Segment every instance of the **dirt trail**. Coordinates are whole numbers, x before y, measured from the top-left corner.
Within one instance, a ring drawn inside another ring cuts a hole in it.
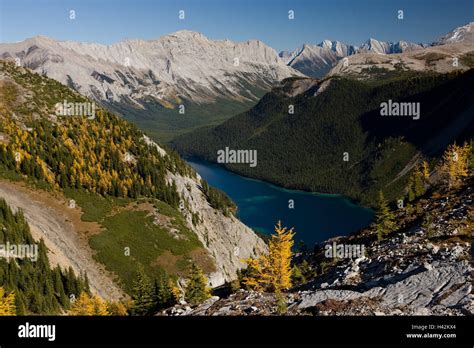
[[[29,189],[23,184],[0,180],[0,196],[15,210],[22,209],[29,224],[33,237],[37,240],[43,238],[49,250],[48,256],[53,266],[59,264],[62,268],[71,266],[76,273],[86,272],[90,283],[91,290],[107,300],[117,300],[123,297],[123,291],[114,283],[112,275],[105,270],[104,266],[93,259],[93,252],[87,241],[87,234],[97,232],[98,224],[80,221],[80,209],[69,209],[63,196],[54,196],[48,192]]]

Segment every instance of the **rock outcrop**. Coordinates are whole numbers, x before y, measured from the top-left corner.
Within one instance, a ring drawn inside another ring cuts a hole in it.
[[[473,217],[472,204],[474,192],[472,175],[465,188],[449,196],[435,195],[417,202],[419,209],[414,215],[401,211],[397,212],[400,228],[399,232],[379,241],[372,227],[352,236],[336,238],[338,244],[365,244],[365,254],[357,258],[325,259],[323,249],[311,254],[312,263],[317,265],[326,264],[313,279],[291,289],[283,295],[283,300],[274,294],[240,290],[223,299],[213,298],[194,308],[179,305],[165,311],[164,315],[364,315],[474,315],[474,299],[472,283],[473,265],[472,259]]]
[[[263,240],[233,215],[226,216],[220,211],[211,207],[201,189],[201,177],[197,172],[195,177],[183,176],[168,172],[168,182],[174,182],[180,195],[182,202],[181,212],[185,218],[190,229],[195,232],[213,260],[217,270],[208,275],[211,287],[219,286],[227,282],[236,279],[237,270],[246,267],[244,260],[250,257],[256,257],[267,251],[267,247]],[[165,155],[166,151],[147,137],[143,138],[148,144],[157,148],[160,154]],[[193,224],[192,217],[193,213],[199,215],[200,223]]]

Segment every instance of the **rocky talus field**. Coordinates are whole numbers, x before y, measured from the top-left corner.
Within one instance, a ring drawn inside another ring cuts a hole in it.
[[[305,258],[318,272],[315,278],[291,289],[283,294],[285,315],[470,315],[474,314],[474,306],[472,288],[473,265],[472,260],[472,245],[474,214],[473,205],[474,191],[473,187],[474,179],[472,175],[464,187],[446,196],[435,192],[417,201],[415,211],[408,215],[404,209],[397,212],[399,230],[381,241],[377,241],[377,232],[372,227],[352,236],[337,238],[326,243],[364,244],[366,252],[364,257],[353,259],[336,259],[330,262],[324,256],[324,249],[295,257],[299,263]],[[276,294],[252,292],[241,289],[227,297],[221,298],[215,296],[195,308],[183,304],[175,306],[162,313],[169,315],[282,315]]]

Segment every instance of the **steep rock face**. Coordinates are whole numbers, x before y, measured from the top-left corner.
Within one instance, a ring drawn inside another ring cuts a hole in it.
[[[247,266],[243,261],[248,258],[257,256],[266,251],[267,248],[264,242],[249,228],[233,216],[226,217],[220,212],[211,207],[199,187],[200,176],[197,174],[197,179],[175,176],[170,176],[175,182],[183,200],[187,202],[189,206],[189,210],[184,210],[183,213],[186,218],[189,225],[192,226],[191,217],[191,212],[199,213],[203,221],[192,228],[211,256],[214,259],[217,270],[215,273],[209,275],[210,282],[212,286],[222,285],[226,281],[236,279],[236,271]]]
[[[334,52],[335,52],[338,57],[342,57],[354,54],[357,48],[356,47],[351,45],[347,45],[339,41],[323,40],[325,41],[321,42],[318,46],[322,47],[323,49],[330,50]]]
[[[209,275],[210,284],[214,287],[221,285],[236,278],[236,274],[237,270],[246,267],[244,260],[250,257],[256,257],[267,251],[267,247],[263,240],[233,215],[226,216],[221,212],[211,207],[202,191],[200,186],[201,178],[196,172],[196,178],[186,177],[168,172],[168,179],[170,183],[174,181],[183,203],[183,207],[181,212],[185,218],[190,229],[194,231],[214,261],[217,271]],[[195,226],[192,222],[192,213],[198,213],[202,221]],[[166,152],[155,143],[148,139],[149,142],[158,148],[160,153],[165,154]]]
[[[308,45],[304,45],[302,50],[289,63],[289,65],[298,70],[309,76],[319,77],[325,75],[332,65],[333,65],[341,58],[337,56],[336,52],[319,46]]]
[[[421,45],[404,41],[399,41],[394,43],[392,42],[385,42],[376,40],[376,39],[371,38],[365,42],[357,51],[358,53],[367,52],[371,52],[379,54],[385,54],[402,53],[407,51],[411,51],[423,48]]]
[[[281,52],[280,57],[290,66],[308,76],[317,77],[322,77],[336,64],[338,60],[355,52],[355,47],[347,45],[338,41],[325,40],[317,45],[313,45],[305,44],[300,48],[292,52]]]
[[[19,58],[21,65],[52,78],[75,89],[82,94],[97,100],[118,101],[125,100],[140,107],[145,99],[151,96],[166,107],[181,103],[182,98],[198,103],[212,102],[218,97],[233,99],[256,99],[245,85],[268,89],[274,82],[299,73],[283,63],[274,50],[256,39],[238,43],[228,40],[210,40],[200,33],[184,30],[152,40],[128,40],[109,45],[68,41],[61,42],[40,35],[18,43],[0,44],[0,58]]]

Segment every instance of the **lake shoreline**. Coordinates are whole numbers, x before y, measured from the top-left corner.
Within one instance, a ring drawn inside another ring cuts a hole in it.
[[[187,163],[197,171],[210,185],[222,190],[234,201],[238,208],[236,215],[241,221],[258,233],[268,235],[272,233],[274,224],[280,220],[288,227],[294,227],[297,232],[297,240],[303,241],[308,245],[313,245],[335,237],[353,234],[366,227],[372,222],[374,213],[371,209],[358,205],[348,197],[340,194],[310,192],[285,188],[262,180],[243,176],[228,169],[220,164],[194,158],[187,158]]]
[[[285,190],[291,192],[296,191],[307,194],[317,195],[323,197],[340,197],[345,199],[351,202],[355,206],[361,207],[366,209],[373,210],[373,207],[364,204],[359,200],[355,198],[339,193],[327,192],[319,192],[308,190],[303,188],[295,187],[287,187],[279,185],[278,183],[257,177],[251,177],[243,174],[230,168],[224,164],[213,161],[208,160],[201,157],[195,156],[190,156],[185,157],[181,157],[189,164],[189,162],[204,162],[213,165],[217,166],[235,175],[237,175],[247,180],[251,180],[261,182],[270,185],[275,188],[281,190]]]

